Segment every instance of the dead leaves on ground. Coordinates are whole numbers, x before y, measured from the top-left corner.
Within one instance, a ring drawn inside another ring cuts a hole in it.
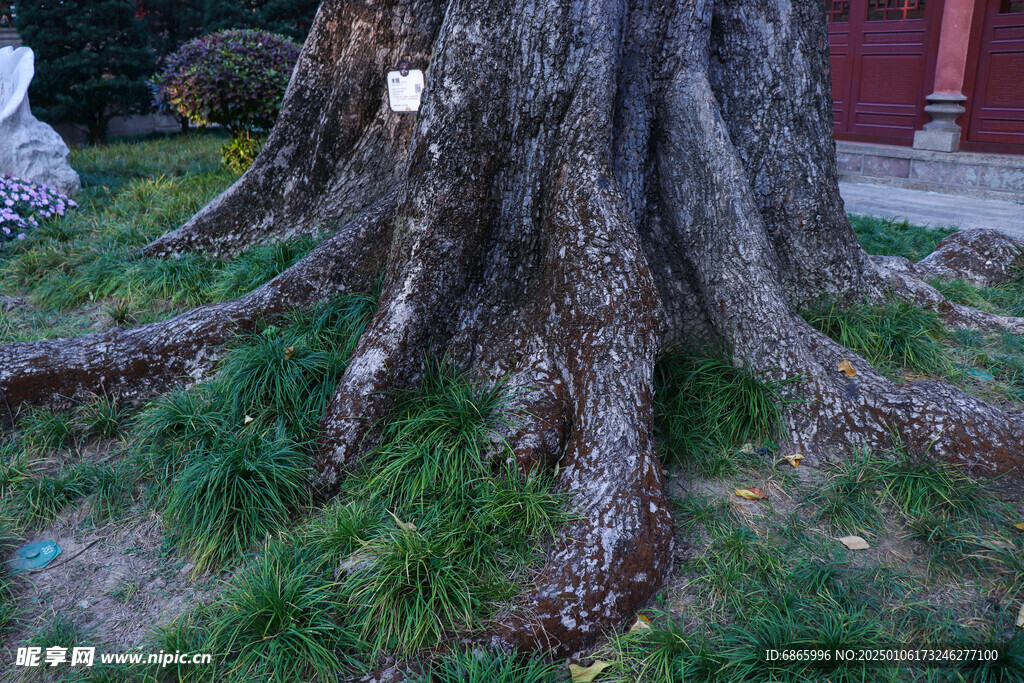
[[[399,519],[397,515],[389,510],[388,512],[395,520],[399,528],[405,531],[411,532],[415,532],[417,528],[415,524],[411,522],[405,522]]]
[[[768,496],[759,488],[754,487],[752,488],[735,489],[735,495],[736,495],[747,500],[756,500],[767,499]]]
[[[594,681],[599,674],[612,664],[602,660],[596,660],[593,664],[588,667],[584,667],[574,664],[569,665],[571,680],[575,683],[590,683]]]
[[[646,616],[642,615],[638,615],[636,622],[629,628],[630,632],[633,632],[651,629],[651,622]]]
[[[795,453],[795,454],[784,456],[784,459],[796,469],[804,458],[803,454],[798,453]]]
[[[871,546],[866,540],[859,536],[853,535],[840,538],[838,540],[851,550],[860,550],[869,549]]]
[[[849,360],[844,359],[839,362],[837,368],[838,371],[843,372],[849,377],[855,377],[857,373]]]

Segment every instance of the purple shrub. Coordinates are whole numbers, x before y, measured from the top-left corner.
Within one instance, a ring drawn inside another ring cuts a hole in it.
[[[29,232],[44,222],[56,216],[63,216],[70,209],[78,206],[76,202],[61,194],[51,187],[5,175],[0,178],[0,242],[24,239]]]
[[[219,124],[227,127],[233,137],[256,130],[269,130],[274,124],[291,74],[299,55],[300,46],[285,37],[259,30],[225,30],[187,42],[166,58],[162,70],[154,79],[158,101],[200,125]]]

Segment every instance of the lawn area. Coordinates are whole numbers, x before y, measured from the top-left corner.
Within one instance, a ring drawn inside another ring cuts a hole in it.
[[[27,542],[54,540],[65,550],[45,572],[16,575],[0,564],[0,661],[13,663],[17,647],[95,646],[99,652],[212,653],[212,665],[109,665],[37,675],[32,680],[99,681],[350,681],[385,664],[411,662],[419,681],[472,682],[569,682],[567,662],[439,648],[504,615],[542,563],[544,546],[574,511],[548,475],[519,477],[498,432],[516,418],[515,396],[500,384],[486,384],[438,359],[428,359],[422,387],[400,395],[376,445],[333,500],[318,500],[308,487],[319,420],[376,305],[376,292],[343,296],[263,324],[233,341],[206,380],[138,404],[103,395],[65,412],[26,410],[0,442],[0,548],[5,556]],[[712,681],[1024,681],[1024,636],[1014,623],[1024,603],[1024,501],[1019,492],[972,480],[960,469],[904,449],[794,464],[776,455],[782,409],[801,400],[786,384],[763,384],[712,349],[672,347],[656,366],[656,428],[676,520],[678,565],[670,583],[642,611],[635,629],[610,635],[582,663],[604,662],[597,683]],[[71,162],[83,176],[81,207],[0,251],[0,336],[3,343],[73,336],[158,320],[199,304],[233,298],[272,278],[316,246],[316,237],[259,245],[228,261],[197,255],[169,260],[138,258],[140,247],[183,222],[237,178],[219,166],[220,137],[197,134],[74,150]],[[819,303],[802,312],[807,320],[898,381],[940,379],[1012,409],[1024,409],[1024,338],[1006,334],[946,331],[934,314],[894,300],[886,305]],[[1000,661],[933,667],[767,661],[764,651],[781,648],[902,647],[979,646],[999,650]],[[853,224],[868,252],[922,258],[947,232],[854,216]],[[933,283],[949,298],[1006,315],[1024,315],[1024,272],[1014,283],[981,289],[960,281]],[[871,547],[851,550],[839,538],[859,536]],[[735,490],[757,488],[767,497],[745,500]]]

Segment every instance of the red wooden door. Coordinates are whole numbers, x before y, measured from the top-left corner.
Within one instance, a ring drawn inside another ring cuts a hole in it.
[[[857,36],[851,33],[850,8],[850,0],[826,0],[826,10],[828,25],[834,123],[834,132],[839,133],[848,133],[849,103],[855,51],[851,43]]]
[[[924,112],[925,98],[934,79],[934,67],[938,36],[937,25],[941,15],[941,0],[827,0],[833,85],[834,129],[837,137],[900,144],[911,144],[913,133],[929,120]]]
[[[973,142],[1024,145],[1024,0],[987,0],[978,63],[978,69],[971,105],[971,112],[966,138]]]

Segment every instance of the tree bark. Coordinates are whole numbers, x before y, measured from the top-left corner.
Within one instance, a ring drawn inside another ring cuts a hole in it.
[[[416,385],[424,351],[439,351],[490,378],[508,377],[528,418],[510,438],[522,469],[558,467],[557,479],[579,514],[550,547],[545,566],[515,611],[479,639],[499,648],[574,652],[628,620],[671,570],[673,530],[651,432],[654,361],[665,341],[680,338],[719,344],[765,379],[786,379],[808,402],[786,413],[784,449],[826,460],[856,448],[892,447],[894,432],[909,447],[962,463],[978,476],[1018,473],[1024,418],[935,382],[893,383],[875,372],[867,362],[806,325],[793,308],[823,298],[878,297],[891,290],[937,309],[956,324],[1015,328],[1020,322],[953,306],[920,279],[928,268],[865,255],[842,211],[832,142],[826,25],[822,3],[779,0],[454,0],[446,5],[390,0],[373,5],[325,0],[300,60],[277,126],[252,171],[187,224],[149,246],[153,256],[200,248],[225,254],[266,236],[314,230],[320,221],[358,212],[346,228],[289,271],[249,296],[136,330],[68,342],[43,342],[0,349],[0,385],[11,403],[43,403],[115,381],[120,390],[150,391],[197,368],[229,334],[259,314],[312,303],[328,293],[368,287],[377,271],[385,274],[380,304],[323,418],[315,484],[329,496],[372,444],[395,390]],[[390,114],[383,100],[383,72],[407,55],[429,68],[422,110],[416,116]],[[837,371],[840,359],[854,363],[856,379]]]
[[[330,1],[322,3],[286,91],[278,121],[256,161],[234,185],[178,229],[159,238],[142,250],[146,256],[167,256],[189,251],[206,251],[216,255],[231,255],[262,239],[330,231],[396,188],[401,181],[415,117],[392,115],[381,86],[382,70],[405,58],[425,68],[442,15],[440,2],[384,0],[373,3]]]

